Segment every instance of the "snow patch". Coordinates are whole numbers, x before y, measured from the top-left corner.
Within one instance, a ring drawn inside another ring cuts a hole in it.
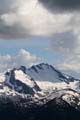
[[[31,87],[34,87],[34,82],[30,80],[31,78],[21,70],[15,70],[15,79],[19,80]]]

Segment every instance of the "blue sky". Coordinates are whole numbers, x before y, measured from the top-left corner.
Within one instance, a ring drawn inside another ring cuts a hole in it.
[[[41,58],[42,62],[47,62],[54,65],[55,66],[63,71],[80,77],[80,72],[79,74],[80,68],[80,4],[79,0],[74,0],[72,3],[74,4],[71,4],[71,0],[64,1],[56,0],[56,3],[55,0],[19,0],[0,0],[0,67],[1,69],[11,67],[10,64],[14,64],[14,66],[18,64],[21,65],[22,61],[27,65],[28,65],[30,59],[30,64],[37,62],[39,59],[36,58]],[[64,8],[65,5],[65,10]],[[27,64],[26,63],[27,60]]]
[[[50,50],[48,50],[50,46],[50,40],[46,38],[35,38],[33,39],[25,40],[27,39],[18,40],[0,40],[0,54],[3,55],[9,54],[10,55],[14,55],[18,54],[19,50],[22,49],[26,49],[24,50],[31,52],[29,53],[33,54],[42,59],[42,62],[46,62],[50,64],[55,64],[60,57],[58,56],[60,55],[58,55],[54,52]]]

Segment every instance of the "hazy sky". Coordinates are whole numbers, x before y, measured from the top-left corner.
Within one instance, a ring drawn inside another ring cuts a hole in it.
[[[22,65],[22,64],[27,66],[38,63],[43,62],[47,62],[50,64],[52,64],[63,71],[69,74],[71,74],[75,76],[80,77],[79,73],[80,69],[80,0],[0,0],[0,71],[4,71],[8,68],[13,67],[17,65]]]

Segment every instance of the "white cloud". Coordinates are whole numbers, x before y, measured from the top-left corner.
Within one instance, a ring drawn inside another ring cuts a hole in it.
[[[17,19],[15,14],[13,13],[9,13],[11,14],[5,14],[1,15],[1,19],[5,24],[7,26],[13,26],[15,23],[16,21],[17,23]]]
[[[59,53],[64,56],[63,61],[61,61],[60,65],[61,65],[66,69],[73,69],[73,70],[78,72],[80,64],[79,66],[80,57],[79,59],[80,51],[80,18],[79,11],[73,12],[67,12],[61,13],[63,12],[59,11],[57,13],[51,10],[47,9],[41,4],[37,1],[39,0],[0,0],[0,38],[6,39],[17,38],[23,38],[35,36],[48,36],[52,37],[51,46],[50,46],[52,50]],[[2,59],[5,59],[9,63],[13,61],[14,66],[15,64],[21,64],[22,62],[20,61],[24,61],[24,63],[30,59],[31,59],[29,54],[24,52],[20,53],[16,56],[12,56],[8,55],[7,57],[1,55],[0,61],[3,61]],[[20,56],[27,56],[27,58],[26,59],[22,57]],[[4,67],[6,66],[7,69],[7,62],[5,65],[4,63]],[[18,62],[16,63],[15,61],[19,61],[19,63]],[[68,7],[66,8],[70,9],[70,5],[69,8]],[[1,63],[2,67],[3,67],[3,66]],[[70,2],[69,0],[68,3]],[[78,2],[80,3],[79,0]],[[7,59],[8,57],[8,61]],[[31,63],[32,65],[32,62]],[[4,61],[5,62],[5,60]]]
[[[40,4],[39,0],[4,0],[0,0],[0,38],[8,39],[11,38],[23,38],[35,36],[48,36],[52,37],[55,33],[59,33],[64,32],[71,31],[75,34],[76,33],[80,33],[79,24],[80,26],[80,17],[79,12],[71,12],[61,13],[61,11],[58,11],[58,13],[52,12],[47,9],[41,4]]]
[[[58,33],[54,35],[52,40],[51,41],[50,49],[54,52],[60,56],[62,56],[57,58],[59,59],[58,62],[56,64],[57,68],[58,68],[64,72],[73,76],[79,77],[80,79],[80,72],[79,74],[80,68],[80,37],[79,32],[76,28],[75,31],[76,32],[70,31],[68,32]],[[75,26],[72,22],[74,28],[74,26]]]
[[[67,25],[68,23],[72,17],[72,15],[71,13],[61,14],[54,14],[49,11],[42,6],[38,1],[39,0],[7,0],[9,1],[3,0],[3,2],[0,0],[0,9],[1,13],[0,14],[0,37],[5,38],[3,39],[12,38],[19,38],[23,37],[23,38],[27,37],[36,36],[53,36],[53,34],[57,32],[67,31],[71,28]]]
[[[72,55],[74,56],[69,57],[71,56],[68,56],[61,62],[57,64],[57,67],[64,72],[77,78],[80,78],[80,55]]]
[[[17,67],[23,65],[27,67],[31,66],[31,65],[36,63],[39,62],[40,62],[40,58],[39,58],[34,55],[33,55],[27,51],[23,49],[21,49],[18,54],[13,56],[11,55],[3,55],[5,56],[1,55],[0,56],[0,72],[6,71],[8,69],[12,69],[10,68]]]

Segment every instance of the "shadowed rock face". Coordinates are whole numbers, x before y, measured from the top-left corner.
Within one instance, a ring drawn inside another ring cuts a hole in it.
[[[29,79],[30,82],[32,82],[34,84],[32,88],[31,86],[27,85],[27,80],[26,80],[26,84],[22,81],[18,79],[16,79],[16,77],[15,77],[15,72],[16,70],[21,70],[24,73],[24,75],[27,75],[27,73],[26,73],[26,68],[24,66],[21,66],[21,68],[18,69],[13,69],[13,70],[11,70],[10,72],[6,72],[6,74],[5,75],[9,77],[6,77],[5,85],[6,85],[12,89],[14,89],[16,91],[20,93],[23,93],[23,94],[30,94],[31,95],[34,96],[35,93],[35,91],[41,91],[40,87],[37,85],[36,81],[34,81],[34,79],[32,78],[31,77]],[[34,90],[36,90],[34,91]],[[26,79],[27,79],[27,78]],[[7,82],[8,81],[8,82]]]
[[[66,82],[73,81],[74,81],[74,78],[66,75],[57,70],[52,66],[47,64],[42,64],[34,66],[30,69],[26,69],[23,65],[22,67],[18,69],[14,69],[6,73],[6,82],[2,83],[2,88],[0,88],[0,116],[1,120],[79,120],[80,118],[80,94],[79,92],[69,88],[58,90],[57,89],[50,92],[44,92],[46,93],[42,95],[41,93],[43,93],[37,84],[34,78],[30,76],[27,75],[27,70],[31,70],[31,72],[33,72],[37,74],[39,74],[39,72],[46,70],[46,69],[52,71],[57,74],[60,82],[62,80]],[[5,89],[6,87],[6,91]]]
[[[15,78],[14,70],[12,70],[11,73],[10,79],[10,83],[13,85],[15,90],[21,93],[34,95],[35,93],[32,88],[31,88],[27,85],[21,82],[20,80],[16,79]],[[19,90],[19,87],[21,87],[21,90]]]
[[[71,76],[65,74],[58,70],[54,67],[51,65],[43,63],[40,64],[36,65],[35,65],[28,69],[27,70],[28,73],[34,80],[41,81],[41,80],[53,82],[57,82],[57,81],[58,80],[58,82],[64,82],[62,81],[66,82],[68,85],[69,83],[70,82],[74,82],[72,81],[77,80],[77,81],[79,80]],[[58,79],[56,80],[54,79]]]
[[[24,105],[21,106],[19,105],[25,101],[27,100],[23,99],[25,100],[21,99],[20,104],[19,103],[15,103],[10,100],[11,99],[6,99],[6,101],[3,99],[5,102],[4,102],[0,100],[0,118],[3,120],[79,120],[80,118],[80,111],[76,110],[75,108],[71,106],[67,103],[61,99],[60,98],[56,98],[52,100],[46,103],[47,104],[39,105],[33,104],[29,106],[25,107]]]

